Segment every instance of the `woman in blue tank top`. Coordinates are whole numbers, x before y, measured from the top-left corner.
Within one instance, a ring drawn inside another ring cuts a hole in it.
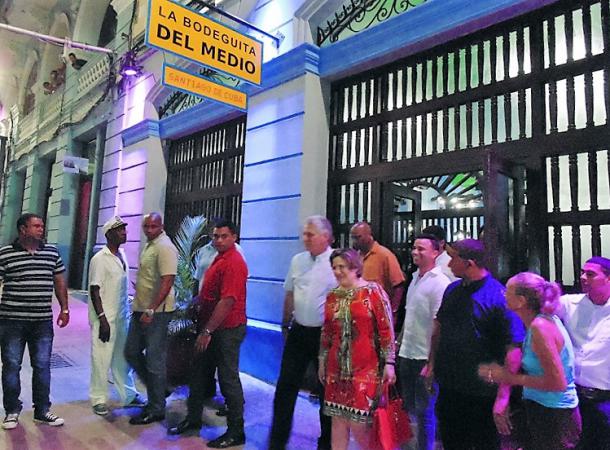
[[[488,382],[493,383],[523,386],[523,396],[526,413],[529,441],[524,448],[538,450],[558,450],[575,448],[578,442],[581,430],[581,422],[574,380],[574,355],[571,341],[561,321],[553,314],[557,307],[561,291],[558,285],[547,281],[539,275],[527,271],[514,276],[507,282],[506,299],[509,308],[519,315],[527,329],[527,334],[523,344],[521,365],[522,373],[513,373],[507,369],[496,364],[488,364],[479,366],[479,376]]]

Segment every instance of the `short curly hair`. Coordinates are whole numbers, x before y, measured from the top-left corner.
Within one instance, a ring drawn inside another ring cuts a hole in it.
[[[356,270],[357,277],[361,277],[363,272],[363,262],[361,257],[359,253],[355,249],[349,248],[343,248],[334,250],[331,254],[330,259],[331,266],[333,260],[338,257],[340,257],[345,260],[350,270]]]
[[[20,231],[21,227],[26,226],[27,226],[30,220],[34,218],[40,219],[43,220],[43,219],[40,215],[33,213],[23,213],[18,219],[16,225],[18,232]]]

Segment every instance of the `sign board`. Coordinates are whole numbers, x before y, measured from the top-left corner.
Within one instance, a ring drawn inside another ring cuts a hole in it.
[[[229,27],[170,0],[149,0],[149,9],[148,24],[146,32],[146,44],[174,54],[178,56],[239,78],[250,83],[261,85],[263,43]]]
[[[163,76],[162,80],[163,84],[169,87],[225,104],[246,111],[247,107],[247,94],[237,89],[229,87],[198,75],[194,75],[179,68],[165,63],[162,70]]]
[[[65,155],[63,159],[63,172],[68,173],[82,174],[87,175],[89,172],[89,160],[86,158],[78,157],[69,155]]]

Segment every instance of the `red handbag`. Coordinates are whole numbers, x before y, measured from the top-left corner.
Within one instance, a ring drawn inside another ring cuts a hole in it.
[[[388,387],[388,383],[384,383],[380,390],[377,400],[377,405],[373,412],[373,421],[371,437],[371,448],[383,450],[395,450],[408,441],[413,437],[410,421],[406,412],[403,408],[402,400],[398,394],[395,386]]]

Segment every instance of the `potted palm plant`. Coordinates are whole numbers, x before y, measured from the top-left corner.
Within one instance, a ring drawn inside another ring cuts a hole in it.
[[[193,300],[198,282],[195,276],[200,257],[200,249],[206,244],[209,239],[207,232],[207,219],[201,215],[193,217],[188,216],[183,219],[179,228],[172,240],[178,251],[178,261],[177,272],[174,283],[176,302],[176,311],[173,318],[168,327],[168,334],[169,340],[168,347],[167,368],[168,386],[179,386],[187,383],[196,335],[196,325],[193,319]]]

